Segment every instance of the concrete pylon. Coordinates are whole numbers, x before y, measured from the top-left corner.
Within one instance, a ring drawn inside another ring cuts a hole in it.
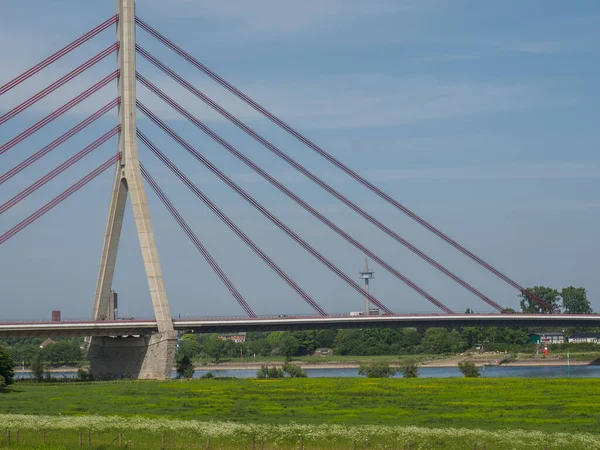
[[[126,376],[138,378],[169,379],[173,364],[177,335],[174,330],[160,264],[138,157],[136,130],[136,83],[135,22],[135,0],[117,0],[117,11],[119,18],[117,25],[117,39],[120,44],[118,52],[118,65],[120,72],[118,87],[121,102],[119,108],[119,122],[121,126],[118,145],[122,156],[116,167],[93,307],[92,320],[105,320],[109,318],[109,295],[111,289],[127,196],[129,194],[158,329],[158,333],[149,337],[107,338],[91,338],[88,352],[92,371],[97,378],[112,378]]]

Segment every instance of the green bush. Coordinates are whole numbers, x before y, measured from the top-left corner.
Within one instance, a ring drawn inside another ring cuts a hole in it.
[[[469,377],[476,378],[480,376],[480,374],[478,369],[473,362],[467,361],[459,363],[459,368],[462,373],[465,377]]]
[[[408,360],[403,364],[402,364],[400,368],[400,372],[402,373],[404,378],[416,378],[419,376],[418,369],[418,364],[416,361],[412,360]]]
[[[269,367],[265,365],[261,365],[261,368],[257,372],[257,379],[270,379],[283,378],[284,376],[283,370],[281,368],[273,367]]]
[[[78,381],[86,382],[89,381],[93,381],[94,379],[93,375],[90,369],[79,368],[77,372],[77,377]]]
[[[176,362],[176,370],[178,378],[184,378],[189,379],[193,378],[194,372],[194,368],[193,364],[191,360],[187,354],[183,354]]]
[[[31,362],[30,367],[32,374],[36,381],[41,382],[43,381],[44,377],[45,366],[43,360],[42,355],[39,351],[33,358]]]
[[[212,379],[214,378],[214,374],[212,372],[208,372],[206,373],[199,378],[206,379]]]
[[[368,361],[360,364],[359,369],[359,374],[367,376],[369,378],[387,378],[391,377],[395,374],[397,370],[391,367],[387,361],[378,360],[376,361]]]
[[[306,372],[300,367],[300,366],[289,363],[285,363],[282,368],[284,372],[288,374],[290,378],[306,378],[307,376]]]

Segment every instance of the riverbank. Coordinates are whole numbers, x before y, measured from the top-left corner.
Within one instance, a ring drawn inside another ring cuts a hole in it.
[[[459,362],[472,361],[476,366],[495,365],[518,367],[565,366],[569,364],[572,366],[584,366],[594,363],[595,359],[572,360],[568,363],[565,358],[522,358],[501,362],[503,355],[491,353],[480,355],[463,355],[443,357],[418,361],[419,367],[444,368],[458,367]],[[263,362],[246,361],[238,362],[229,361],[218,363],[194,363],[194,369],[206,371],[215,370],[258,370],[263,365],[279,367],[283,365],[283,360],[275,361],[271,360]],[[291,362],[305,369],[358,369],[360,361],[345,361],[325,360],[321,362],[309,362],[296,360]],[[57,366],[46,368],[49,373],[74,373],[78,371],[78,366]],[[386,358],[379,357],[375,359],[385,359],[393,366],[400,367],[403,362],[398,360],[398,356],[390,356]],[[18,366],[13,369],[17,373],[31,373],[30,369]],[[363,361],[368,361],[367,357]]]
[[[458,367],[459,363],[466,361],[472,361],[476,366],[493,365],[499,365],[500,356],[487,355],[479,359],[471,356],[453,356],[441,359],[426,360],[418,362],[419,367],[436,367],[443,368]],[[218,364],[210,363],[198,364],[194,364],[194,369],[199,370],[257,370],[263,365],[281,367],[284,362],[267,362],[263,363],[243,362],[224,362]],[[565,366],[569,363],[563,359],[549,359],[519,359],[502,363],[502,365],[515,367],[552,366]],[[361,363],[355,362],[341,362],[331,361],[320,363],[312,363],[300,361],[292,361],[292,363],[298,365],[304,369],[357,369]],[[591,364],[594,360],[590,359],[588,360],[580,360],[570,361],[570,366],[583,366]],[[401,366],[401,362],[397,362],[390,358],[390,365],[397,367]]]

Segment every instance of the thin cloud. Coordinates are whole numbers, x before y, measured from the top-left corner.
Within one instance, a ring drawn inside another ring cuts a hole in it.
[[[461,180],[542,180],[565,179],[595,179],[600,178],[600,164],[594,161],[588,162],[571,162],[559,163],[545,162],[526,164],[519,164],[508,166],[478,166],[454,168],[431,168],[415,170],[372,171],[370,177],[374,179],[383,180],[430,179]]]
[[[392,14],[411,14],[432,10],[440,1],[426,0],[387,0],[375,2],[332,0],[327,1],[315,0],[306,0],[302,2],[285,2],[270,0],[257,0],[252,2],[240,1],[223,2],[218,0],[205,1],[200,4],[189,0],[175,0],[167,3],[160,1],[150,1],[152,9],[172,18],[191,18],[217,20],[230,25],[235,25],[238,31],[285,34],[297,33],[301,31],[312,31],[316,28],[327,28],[334,18],[337,23],[360,20],[368,17]]]

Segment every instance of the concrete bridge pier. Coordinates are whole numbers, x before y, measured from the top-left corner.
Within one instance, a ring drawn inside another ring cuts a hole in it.
[[[117,58],[120,74],[118,78],[118,89],[121,100],[119,107],[119,122],[121,129],[119,136],[119,150],[122,156],[116,167],[94,301],[92,320],[97,321],[114,319],[114,311],[109,302],[127,195],[129,195],[158,330],[158,334],[136,337],[91,337],[88,353],[93,375],[100,380],[125,377],[145,379],[170,379],[176,347],[177,333],[174,329],[164,283],[138,156],[136,131],[135,0],[117,0],[117,11],[119,18],[117,25],[117,39],[119,43]]]
[[[96,380],[104,380],[130,378],[135,379],[151,379],[166,380],[170,379],[174,361],[178,336],[177,331],[166,331],[147,336],[107,337],[92,337],[89,345],[88,356],[92,373]]]

